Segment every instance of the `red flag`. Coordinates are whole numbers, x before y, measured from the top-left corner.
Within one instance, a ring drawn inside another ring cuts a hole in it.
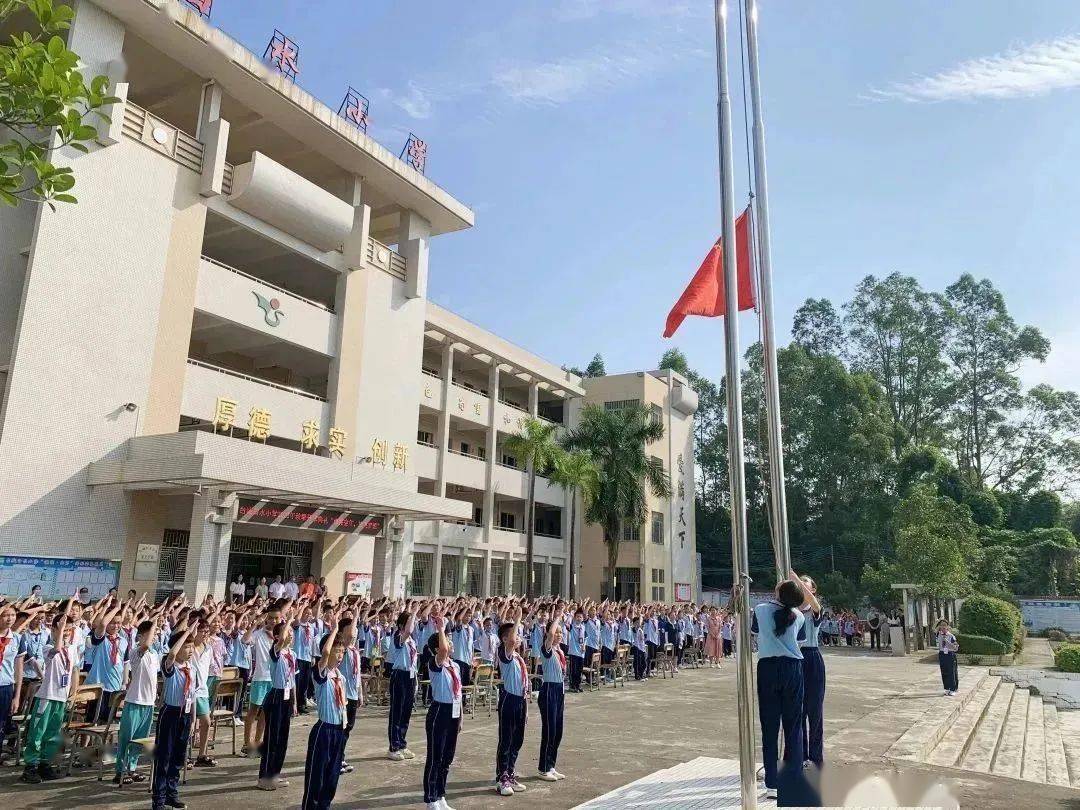
[[[669,339],[679,327],[687,315],[714,317],[725,315],[726,306],[721,241],[718,239],[698,269],[693,278],[668,315],[663,336]],[[738,277],[738,310],[743,311],[754,308],[755,304],[749,245],[749,207],[735,221],[737,279]]]

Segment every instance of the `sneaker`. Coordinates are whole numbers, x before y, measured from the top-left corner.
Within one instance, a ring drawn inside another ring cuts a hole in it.
[[[406,757],[403,751],[388,751],[387,758],[392,761],[404,761]]]
[[[287,779],[280,777],[275,777],[275,783],[277,787],[284,788],[289,786],[289,782]]]
[[[441,800],[439,801],[426,803],[426,810],[442,810],[442,805]]]
[[[43,781],[51,781],[61,778],[61,774],[49,763],[41,763],[38,767],[38,773]]]
[[[354,766],[344,761],[341,766],[341,773],[343,774],[348,773],[352,773],[354,770]]]
[[[416,757],[415,753],[407,748],[403,748],[400,752],[404,757],[404,758],[408,760],[415,759]]]
[[[515,794],[508,778],[504,777],[504,778],[496,782],[495,788],[495,792],[502,796],[511,796]]]
[[[562,780],[567,777],[554,769],[549,772],[555,776],[557,780]]]
[[[774,788],[767,788],[765,794],[765,799],[777,799],[777,790]]]
[[[542,771],[538,771],[538,776],[541,780],[550,782],[554,782],[560,780],[555,774],[553,770],[551,770],[546,772]]]
[[[446,801],[445,796],[439,800],[439,806],[440,810],[455,810]]]
[[[187,807],[186,803],[179,799],[179,797],[174,797],[172,798],[167,798],[164,803],[165,807],[172,808],[175,810],[183,810]]]
[[[20,781],[29,784],[38,784],[42,782],[42,778],[35,765],[26,765],[20,778]]]
[[[239,717],[233,716],[233,723],[234,727],[243,727],[245,724],[243,719]]]
[[[526,785],[520,782],[517,777],[516,774],[512,774],[509,778],[510,785],[515,792],[522,792],[526,791]]]
[[[278,788],[272,780],[264,779],[259,779],[257,783],[257,789],[265,791],[274,791]]]

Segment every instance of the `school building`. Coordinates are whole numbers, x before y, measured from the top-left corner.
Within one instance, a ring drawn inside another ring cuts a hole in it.
[[[662,459],[678,491],[670,501],[651,503],[648,525],[628,528],[620,548],[616,587],[621,595],[671,600],[698,596],[693,516],[693,416],[698,401],[681,376],[667,370],[582,379],[426,300],[433,238],[473,226],[474,212],[424,176],[422,149],[402,159],[370,138],[356,107],[336,112],[301,89],[278,65],[247,50],[179,0],[78,0],[68,42],[91,74],[109,75],[119,98],[88,155],[66,150],[55,157],[76,171],[78,204],[0,208],[0,567],[8,560],[8,582],[55,576],[46,593],[93,569],[93,588],[224,595],[227,580],[311,574],[325,579],[332,593],[484,595],[524,591],[528,574],[539,592],[567,594],[571,508],[565,492],[541,476],[536,484],[535,568],[525,571],[527,476],[504,444],[530,414],[569,429],[586,401],[617,409],[632,401],[647,403],[668,428],[664,440],[648,452]],[[607,557],[598,529],[584,524],[578,504],[578,593],[600,596]]]

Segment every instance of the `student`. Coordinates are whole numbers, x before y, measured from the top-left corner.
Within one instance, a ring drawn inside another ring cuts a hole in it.
[[[317,663],[311,674],[315,689],[318,717],[309,734],[305,767],[305,778],[301,810],[328,810],[336,793],[347,735],[344,726],[347,704],[345,680],[339,669],[347,646],[344,637],[339,635],[339,625],[343,604],[332,614],[329,633],[321,641]]]
[[[354,619],[346,617],[338,621],[338,642],[343,645],[342,657],[338,667],[342,674],[345,687],[346,705],[346,721],[344,729],[345,744],[346,746],[355,724],[357,708],[364,703],[363,684],[361,676],[361,652],[356,643],[356,625]],[[345,760],[343,747],[341,773],[350,773],[355,769]]]
[[[429,670],[432,698],[425,723],[427,750],[423,781],[424,800],[428,810],[453,810],[444,799],[449,769],[455,757],[457,740],[461,724],[462,706],[462,681],[458,664],[451,656],[451,644],[445,633],[446,622],[442,616],[435,616],[434,623],[436,634],[429,638],[428,646],[432,654]]]
[[[805,758],[820,768],[823,764],[823,716],[826,681],[824,661],[819,649],[819,631],[822,621],[821,607],[816,595],[816,584],[810,576],[799,577],[791,570],[790,577],[803,583],[806,600],[801,609],[803,613],[805,637],[799,644],[804,659],[802,664],[804,681],[803,736]]]
[[[252,665],[248,712],[245,719],[245,742],[241,752],[241,756],[253,756],[264,736],[266,720],[263,708],[265,700],[271,689],[271,670],[270,651],[274,641],[273,631],[281,618],[281,612],[278,606],[274,604],[265,614],[262,626],[256,627],[252,625],[242,637],[242,643],[250,645]]]
[[[495,666],[500,640],[494,629],[494,619],[489,615],[484,618],[481,632],[477,636],[474,643],[475,649],[482,663]]]
[[[11,717],[18,713],[22,686],[25,652],[22,636],[14,632],[13,627],[18,617],[15,609],[11,604],[0,606],[0,742],[5,737]]]
[[[393,761],[401,761],[415,758],[415,754],[408,749],[406,740],[415,698],[417,670],[417,653],[416,644],[412,637],[414,626],[414,615],[410,612],[402,612],[397,619],[397,628],[391,647],[392,668],[389,686],[390,702],[388,717],[388,729],[389,745],[387,758]]]
[[[113,708],[113,697],[122,690],[124,669],[128,651],[128,639],[120,633],[120,616],[122,605],[115,601],[110,607],[101,606],[95,614],[91,629],[89,649],[90,671],[85,681],[85,685],[102,685],[101,698],[87,706],[87,722],[105,725]]]
[[[252,651],[252,644],[244,642],[244,638],[251,626],[251,620],[249,616],[245,615],[238,620],[235,614],[229,612],[225,617],[224,633],[228,650],[227,665],[236,668],[242,684],[241,690],[235,698],[234,715],[234,725],[240,726],[244,725],[243,718],[246,695],[251,681]]]
[[[953,696],[958,689],[958,671],[956,653],[959,647],[955,635],[950,632],[950,625],[948,619],[941,619],[937,625],[936,639],[937,643],[939,667],[945,696]]]
[[[466,606],[460,609],[454,617],[454,623],[449,628],[452,647],[452,658],[458,664],[463,690],[472,684],[472,654],[474,629],[469,620],[471,609]]]
[[[539,777],[545,781],[558,781],[566,777],[555,770],[559,748],[563,732],[564,703],[565,699],[563,686],[567,664],[560,645],[562,634],[562,611],[558,610],[547,625],[545,639],[541,648],[542,683],[539,689],[537,701],[541,716],[541,739],[538,772]]]
[[[34,699],[23,752],[24,770],[20,780],[31,785],[60,777],[51,763],[59,749],[62,739],[61,729],[65,718],[70,686],[78,665],[78,652],[72,620],[81,613],[77,604],[70,601],[53,620],[51,646],[46,648],[42,683]]]
[[[214,640],[216,639],[217,609],[207,615],[202,611],[198,611],[199,616],[197,628],[192,637],[195,649],[192,659],[192,666],[197,670],[198,684],[195,694],[195,721],[197,725],[198,753],[193,763],[196,767],[216,767],[217,763],[208,753],[212,696],[211,690],[215,688],[221,671],[219,658],[215,672],[215,657],[221,654],[221,649],[215,650]]]
[[[156,617],[144,621],[138,625],[135,645],[130,652],[130,676],[120,722],[113,784],[124,785],[134,782],[146,782],[147,776],[135,772],[139,753],[128,750],[131,740],[149,737],[157,695],[157,681],[165,648],[157,639],[158,626]]]
[[[581,693],[582,671],[585,660],[585,634],[584,613],[579,607],[575,612],[569,629],[567,645],[569,657],[569,692]]]
[[[297,664],[296,683],[297,702],[299,714],[307,714],[309,710],[307,706],[308,691],[312,688],[311,677],[313,665],[320,642],[314,617],[315,610],[310,606],[306,606],[302,610],[299,620],[294,623],[294,652]]]
[[[296,711],[295,677],[296,671],[296,659],[292,647],[292,628],[286,617],[277,624],[274,630],[274,642],[269,652],[270,662],[271,688],[263,703],[263,711],[265,716],[266,734],[261,757],[258,784],[259,789],[269,791],[288,786],[288,781],[280,776],[287,750],[291,720]]]
[[[496,653],[501,679],[498,703],[498,740],[496,756],[496,792],[505,797],[526,789],[516,776],[516,761],[523,743],[527,714],[530,680],[526,663],[518,650],[519,643],[516,620],[509,620],[501,624],[499,630],[500,644]],[[517,616],[521,617],[519,606]]]
[[[593,658],[600,651],[601,645],[601,622],[597,615],[597,611],[595,606],[590,606],[588,610],[587,618],[585,622],[585,654],[584,658],[586,666],[594,667]]]
[[[635,615],[631,622],[631,642],[633,658],[633,668],[635,681],[648,681],[648,648],[644,630],[639,617]]]
[[[784,734],[784,760],[789,766],[803,768],[803,739],[802,728],[804,683],[802,669],[802,654],[796,641],[805,620],[799,609],[807,599],[801,581],[786,579],[776,586],[775,598],[761,603],[753,608],[752,631],[757,634],[758,644],[757,688],[767,798],[776,798],[778,786],[778,733],[782,723]]]
[[[726,615],[722,617],[721,635],[722,645],[722,653],[724,658],[730,657],[733,652],[733,634],[734,622],[731,616]]]
[[[178,636],[174,633],[170,641],[170,649],[161,666],[164,683],[162,711],[159,716],[154,753],[154,769],[152,787],[152,803],[154,810],[162,810],[167,807],[183,810],[187,805],[178,798],[180,771],[185,765],[194,712],[195,694],[198,687],[198,671],[191,660],[196,648],[190,636],[197,627],[188,625]]]

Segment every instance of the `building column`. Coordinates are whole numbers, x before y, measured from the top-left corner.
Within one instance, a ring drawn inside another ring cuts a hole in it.
[[[535,419],[538,415],[538,396],[539,384],[536,380],[530,382],[529,391],[529,413]]]
[[[185,593],[194,603],[198,603],[209,593],[220,599],[225,597],[236,498],[234,494],[222,495],[217,488],[207,487],[194,494],[189,529],[189,540],[184,588]]]
[[[229,122],[220,118],[222,91],[220,85],[216,82],[210,81],[203,88],[200,104],[200,109],[195,138],[204,144],[204,153],[200,184],[200,194],[205,197],[221,195],[230,127]]]
[[[439,596],[441,589],[441,580],[442,562],[443,548],[440,540],[434,553],[434,561],[432,575],[432,586],[431,590],[433,596]]]
[[[484,559],[482,567],[482,580],[481,593],[484,598],[492,597],[491,588],[491,571],[492,553],[490,547],[484,550]]]
[[[403,211],[400,216],[397,251],[406,260],[406,296],[411,299],[416,298],[426,298],[428,271],[429,240],[431,233],[431,224],[412,211]]]
[[[438,444],[438,451],[436,465],[436,473],[435,494],[441,497],[446,497],[446,477],[445,468],[448,451],[450,420],[450,398],[452,382],[454,351],[454,344],[448,341],[443,348],[442,361],[442,396],[443,406],[437,418],[436,431],[436,440]]]
[[[500,381],[500,369],[497,360],[493,360],[488,379],[489,403],[487,438],[487,453],[485,477],[485,488],[482,505],[483,513],[483,527],[482,542],[489,547],[492,542],[494,499],[494,477],[498,458],[496,417],[498,409],[498,393]],[[485,592],[488,585],[485,580]]]

